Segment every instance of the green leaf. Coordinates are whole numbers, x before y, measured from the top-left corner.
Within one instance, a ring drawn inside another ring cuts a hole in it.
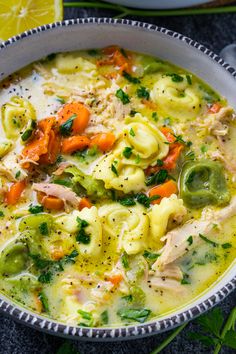
[[[139,113],[135,110],[131,110],[129,114],[131,117],[134,117],[136,113]]]
[[[76,241],[78,242],[86,245],[90,243],[91,239],[91,236],[85,232],[84,228],[82,228],[78,233],[76,237]]]
[[[43,212],[43,206],[41,205],[31,205],[28,210],[30,210],[28,211],[32,214],[35,214]]]
[[[87,221],[82,219],[77,216],[76,220],[78,223],[80,228],[84,228],[88,226],[89,224]]]
[[[129,133],[133,138],[135,135],[135,133],[132,127],[129,132]]]
[[[189,274],[185,273],[183,273],[183,277],[181,281],[182,286],[183,285],[187,285],[191,284],[191,281],[189,279]]]
[[[214,247],[218,247],[218,243],[215,242],[209,239],[205,236],[201,234],[199,234],[199,237],[206,242],[210,244]]]
[[[71,132],[74,119],[77,118],[77,114],[73,114],[68,120],[61,125],[60,124],[59,130],[61,135],[64,136],[69,136]]]
[[[118,310],[117,314],[121,317],[122,320],[135,321],[142,323],[146,321],[151,312],[149,309],[124,309],[126,308]]]
[[[220,246],[224,249],[228,249],[232,247],[232,244],[230,243],[225,243]]]
[[[116,93],[116,97],[119,98],[124,105],[129,103],[130,102],[130,98],[129,98],[128,94],[126,94],[121,88],[117,90]]]
[[[165,182],[168,177],[168,171],[164,169],[162,169],[153,175],[147,177],[146,181],[146,185],[149,186],[155,184],[161,184]]]
[[[109,318],[108,311],[106,310],[102,312],[100,316],[101,322],[103,324],[108,324],[109,320]]]
[[[129,261],[126,253],[123,253],[121,257],[121,261],[124,268],[127,269],[129,268]]]
[[[48,227],[47,222],[44,222],[39,225],[39,230],[41,234],[41,235],[46,236],[50,235],[49,234],[49,230]]]
[[[223,324],[224,320],[222,312],[223,311],[219,308],[214,308],[213,310],[201,316],[196,320],[201,326],[204,330],[205,331],[215,335],[215,336],[219,337],[220,335],[220,331]]]
[[[52,278],[52,274],[49,270],[48,272],[46,272],[40,273],[42,274],[38,277],[38,281],[42,283],[45,283],[46,284],[51,282]]]
[[[124,78],[125,78],[130,82],[135,84],[139,84],[141,82],[139,78],[135,77],[133,77],[128,73],[125,71],[123,71],[123,74],[122,74]]]
[[[189,244],[189,246],[193,244],[193,237],[190,235],[187,240],[187,241]]]
[[[189,85],[192,85],[192,80],[190,76],[190,75],[187,74],[186,77],[187,81]]]
[[[83,319],[90,320],[92,319],[92,314],[88,312],[84,311],[80,309],[80,310],[77,311],[81,316]]]
[[[121,199],[118,200],[121,205],[126,206],[132,206],[136,205],[136,203],[134,197],[135,196],[128,196],[126,197],[125,197]]]
[[[142,86],[138,88],[136,92],[139,99],[140,98],[145,98],[143,99],[149,100],[150,96],[149,90],[143,86]]]
[[[231,348],[236,349],[236,331],[232,329],[228,331],[227,332],[223,340],[223,344]]]
[[[165,76],[170,76],[173,82],[181,82],[185,79],[183,77],[178,74],[174,73],[170,73],[172,74],[168,74]]]
[[[145,250],[143,254],[143,257],[147,259],[147,260],[154,261],[160,256],[160,254],[154,253],[147,250]]]
[[[158,116],[157,112],[153,112],[152,114],[152,118],[156,123],[158,120]]]
[[[64,179],[56,179],[58,180],[54,180],[53,183],[56,184],[65,186],[70,187],[71,187],[72,184],[71,181]]]
[[[124,157],[126,157],[128,159],[131,157],[133,148],[129,147],[125,147],[122,153]]]
[[[189,332],[188,334],[188,338],[199,341],[206,346],[209,347],[216,345],[219,342],[216,339],[196,332]]]
[[[118,172],[116,168],[115,163],[112,163],[111,168],[112,172],[117,176],[118,176]]]
[[[4,217],[4,212],[2,211],[0,211],[0,217]]]
[[[39,294],[39,298],[43,306],[44,311],[48,313],[49,313],[49,308],[48,299],[44,292],[45,291],[40,291]]]
[[[164,162],[162,160],[158,159],[157,161],[157,165],[158,167],[162,167],[164,164]]]

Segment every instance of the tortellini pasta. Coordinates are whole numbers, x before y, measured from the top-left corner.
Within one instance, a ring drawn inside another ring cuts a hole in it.
[[[132,191],[137,192],[145,186],[145,176],[143,170],[139,167],[132,165],[124,165],[117,155],[116,150],[115,152],[105,156],[98,164],[95,168],[93,175],[94,179],[103,180],[106,188],[108,189],[113,188],[117,190],[123,191],[124,193],[128,193]]]
[[[20,135],[22,135],[28,130],[32,130],[32,122],[36,122],[36,113],[34,108],[31,103],[27,100],[17,96],[13,96],[10,101],[2,106],[1,115],[2,113],[2,122],[5,133],[8,139],[18,139]]]
[[[101,219],[104,232],[114,238],[118,238],[118,249],[122,249],[129,255],[133,255],[138,253],[144,250],[147,244],[147,239],[149,228],[149,219],[147,215],[143,206],[139,205],[131,207],[125,207],[118,203],[112,203],[103,206],[99,208],[99,215]]]
[[[102,230],[101,223],[98,216],[98,209],[94,206],[90,208],[85,208],[81,211],[74,211],[69,215],[64,215],[56,219],[55,223],[63,230],[71,234],[75,233],[79,231],[79,225],[77,219],[78,216],[81,220],[85,220],[88,224],[84,229],[86,234],[90,236],[90,241],[87,245],[80,242],[75,243],[78,249],[79,253],[88,256],[97,256],[101,253],[103,240],[102,239]]]
[[[156,82],[151,93],[152,99],[158,103],[158,105],[163,112],[164,113],[178,119],[191,119],[195,118],[198,114],[200,109],[200,100],[196,93],[196,90],[193,90],[189,84],[185,76],[180,76],[183,80],[178,81],[174,81],[171,75],[163,78]]]
[[[11,149],[13,145],[13,142],[11,140],[3,138],[0,138],[0,158],[1,158],[7,154]]]
[[[183,199],[178,199],[176,195],[172,193],[172,196],[168,198],[163,198],[160,204],[155,204],[149,213],[150,222],[150,226],[151,242],[153,245],[157,245],[161,237],[165,234],[168,224],[170,217],[172,216],[176,219],[178,219],[186,214],[187,210],[183,204]]]
[[[66,74],[70,74],[81,71],[90,73],[89,72],[93,70],[96,70],[96,65],[95,65],[89,61],[81,57],[65,54],[67,55],[61,54],[57,56],[56,61],[56,66],[58,70],[59,73]]]
[[[123,140],[125,144],[124,146],[132,147],[132,155],[128,159],[123,156],[122,161],[124,164],[135,165],[137,164],[137,157],[139,160],[138,165],[143,168],[147,168],[149,165],[156,164],[157,159],[162,159],[168,154],[169,148],[168,144],[166,144],[167,140],[160,130],[146,118],[142,117],[140,114],[136,114],[134,118],[126,118],[126,125],[123,134]]]

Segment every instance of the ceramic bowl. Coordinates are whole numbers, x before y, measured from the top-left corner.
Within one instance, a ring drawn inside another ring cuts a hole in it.
[[[105,0],[108,2],[126,6],[129,7],[139,8],[146,9],[167,9],[182,8],[200,5],[206,3],[214,1],[212,0],[161,0]]]
[[[236,109],[235,93],[236,87],[236,71],[215,54],[200,44],[175,32],[149,24],[126,20],[88,18],[90,19],[81,19],[69,20],[39,27],[23,33],[0,44],[0,79],[1,79],[30,63],[51,53],[103,47],[114,44],[136,51],[159,57],[189,70],[207,82],[222,95],[226,97],[231,105]],[[236,288],[236,264],[234,264],[206,291],[197,298],[192,299],[190,303],[184,304],[182,308],[143,324],[137,324],[115,328],[87,328],[68,325],[54,321],[25,309],[4,296],[0,294],[0,307],[1,311],[24,324],[56,335],[93,341],[124,340],[147,336],[171,329],[183,323],[192,319],[217,304]]]

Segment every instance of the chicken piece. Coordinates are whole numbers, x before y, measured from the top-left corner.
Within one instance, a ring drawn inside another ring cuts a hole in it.
[[[0,175],[2,175],[4,176],[12,182],[14,182],[18,180],[22,180],[26,178],[28,174],[27,174],[26,170],[25,170],[22,168],[21,167],[18,157],[15,153],[9,153],[8,155],[3,158],[0,164]],[[17,178],[16,179],[16,174],[19,174],[19,177]]]
[[[154,270],[159,268],[163,269],[164,266],[173,262],[177,259],[183,256],[190,249],[194,248],[202,242],[202,238],[198,234],[208,234],[212,228],[214,224],[218,224],[231,217],[236,214],[236,196],[231,201],[231,202],[228,206],[216,212],[210,217],[206,218],[202,215],[201,219],[191,222],[187,222],[182,226],[175,229],[167,233],[161,240],[166,242],[161,255],[153,265],[152,268]],[[192,235],[192,244],[188,243],[188,238]]]
[[[186,291],[186,288],[181,285],[181,281],[183,278],[183,274],[181,270],[177,265],[173,264],[169,264],[165,266],[163,270],[158,269],[154,271],[150,271],[149,282],[150,285],[154,288],[160,289],[163,290],[169,290],[173,292],[181,293]]]
[[[77,209],[79,208],[79,204],[81,200],[81,198],[77,196],[77,194],[70,189],[70,188],[56,184],[50,183],[33,183],[32,189],[36,191],[45,193],[47,195],[56,197],[62,199],[65,204],[69,204],[73,207]]]

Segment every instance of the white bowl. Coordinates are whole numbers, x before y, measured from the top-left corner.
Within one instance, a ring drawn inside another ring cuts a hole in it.
[[[108,2],[126,6],[129,7],[147,9],[168,9],[181,8],[195,6],[214,1],[212,0],[104,0]]]
[[[236,87],[236,71],[227,64],[219,57],[198,43],[175,32],[148,24],[127,20],[120,20],[91,18],[85,19],[70,20],[40,27],[26,32],[0,44],[0,75],[2,79],[20,68],[51,53],[84,49],[99,48],[114,44],[136,51],[150,54],[171,62],[193,72],[199,77],[204,80],[222,95],[226,97],[231,105],[236,109],[235,91]],[[2,295],[0,297],[0,309],[6,314],[21,322],[37,329],[46,331],[52,334],[80,339],[100,341],[117,340],[147,336],[171,329],[197,316],[215,305],[236,288],[236,262],[209,289],[189,303],[177,310],[146,323],[116,328],[88,328],[66,325],[34,313],[12,302],[12,300]]]

